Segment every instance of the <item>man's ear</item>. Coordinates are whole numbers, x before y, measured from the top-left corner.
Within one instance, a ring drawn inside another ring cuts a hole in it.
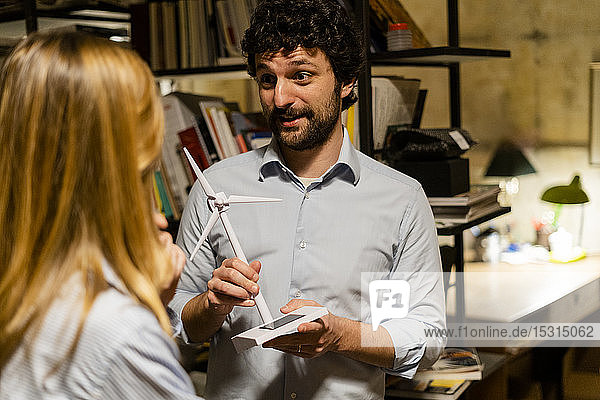
[[[347,83],[343,84],[341,88],[341,98],[344,98],[349,95],[354,88],[356,81],[356,79],[353,79]]]

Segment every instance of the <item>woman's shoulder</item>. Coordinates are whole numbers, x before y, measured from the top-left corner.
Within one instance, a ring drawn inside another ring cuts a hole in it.
[[[111,287],[98,295],[87,317],[78,345],[77,363],[85,370],[98,369],[98,389],[103,397],[114,398],[134,397],[142,392],[149,398],[169,398],[176,392],[181,399],[194,394],[188,377],[179,364],[179,351],[175,343],[163,330],[154,315],[128,295]],[[173,382],[180,382],[176,385],[172,386]]]
[[[171,353],[175,353],[175,345],[163,330],[154,314],[127,294],[120,291],[113,287],[109,287],[98,295],[86,319],[80,342],[83,346],[87,342],[98,344],[102,343],[113,351],[122,346],[135,345],[142,335],[145,340],[152,340],[168,347]]]

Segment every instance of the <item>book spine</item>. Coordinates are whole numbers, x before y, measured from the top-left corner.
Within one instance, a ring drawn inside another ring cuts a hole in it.
[[[178,4],[178,17],[179,39],[179,58],[180,68],[184,69],[186,68],[190,68],[190,53],[191,45],[190,47],[189,4],[189,0],[180,0]]]
[[[156,2],[151,2],[148,4],[149,10],[149,27],[150,49],[150,66],[152,70],[159,70],[163,69],[163,63],[164,57],[163,52],[163,48],[161,44],[162,40],[162,13],[160,3]]]
[[[201,104],[201,111],[209,131],[211,137],[216,149],[219,159],[226,159],[225,154],[223,150],[223,146],[218,137],[215,122],[212,117],[209,111],[209,107]]]
[[[203,116],[199,115],[201,116],[196,116],[195,122],[195,126],[197,130],[197,134],[201,136],[206,146],[207,153],[211,164],[220,161],[215,145],[211,136],[206,122]]]
[[[164,1],[161,3],[162,17],[162,43],[163,49],[162,53],[164,58],[163,61],[163,67],[170,70],[173,69],[177,69],[178,65],[177,40],[177,33],[176,18],[177,12],[175,3],[170,1]]]
[[[154,177],[155,178],[156,190],[157,190],[161,205],[161,210],[166,218],[173,218],[174,214],[170,205],[162,175],[160,171],[156,171]]]

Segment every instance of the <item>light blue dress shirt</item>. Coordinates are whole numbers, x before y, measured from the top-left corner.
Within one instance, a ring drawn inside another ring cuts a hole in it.
[[[281,315],[279,308],[294,298],[312,299],[325,306],[335,315],[369,323],[368,280],[381,278],[406,279],[411,285],[410,309],[407,318],[386,320],[381,325],[390,332],[395,348],[394,369],[386,370],[332,353],[308,360],[271,349],[253,348],[241,354],[236,354],[230,338],[262,323],[256,308],[235,307],[211,342],[206,397],[210,399],[371,399],[384,397],[384,371],[411,378],[422,357],[429,362],[436,359],[444,343],[441,338],[425,338],[424,327],[445,327],[444,298],[437,237],[431,209],[419,183],[355,150],[345,132],[338,162],[307,187],[282,162],[275,141],[265,147],[220,162],[205,171],[205,175],[215,191],[230,194],[282,198],[280,203],[234,204],[227,212],[248,259],[261,261],[260,288],[273,316]],[[224,259],[235,256],[222,226],[219,221],[193,261],[187,263],[171,306],[178,316],[187,302],[206,290],[213,271]],[[183,214],[177,242],[189,257],[210,215],[206,198],[199,184],[195,184]],[[181,336],[188,341],[184,329]]]
[[[0,399],[116,399],[197,399],[190,378],[178,362],[179,352],[173,340],[163,331],[154,315],[134,300],[111,268],[105,263],[103,270],[109,287],[98,295],[88,314],[75,351],[72,357],[65,363],[65,358],[76,335],[83,301],[83,289],[80,275],[74,275],[52,303],[36,337],[29,334],[0,372]]]

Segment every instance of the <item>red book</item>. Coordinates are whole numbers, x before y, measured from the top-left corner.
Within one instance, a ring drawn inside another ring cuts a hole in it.
[[[182,146],[186,147],[196,162],[202,170],[206,169],[210,164],[208,160],[207,155],[205,154],[194,127],[191,127],[178,133]]]

